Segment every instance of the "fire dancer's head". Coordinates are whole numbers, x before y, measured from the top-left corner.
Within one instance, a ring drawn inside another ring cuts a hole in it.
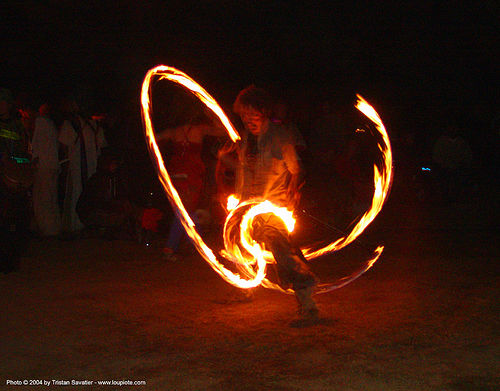
[[[264,90],[253,85],[251,85],[240,92],[234,102],[233,109],[240,117],[246,130],[255,135],[258,135],[266,131],[271,113],[273,104],[271,96]]]

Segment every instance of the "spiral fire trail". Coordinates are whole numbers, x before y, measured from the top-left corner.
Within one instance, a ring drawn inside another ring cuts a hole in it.
[[[253,220],[259,214],[272,213],[281,218],[291,233],[295,222],[292,212],[277,206],[266,200],[252,200],[238,204],[233,200],[234,209],[229,212],[225,222],[223,235],[225,249],[220,252],[223,256],[234,264],[243,277],[231,271],[218,261],[212,250],[206,245],[197,231],[194,223],[187,212],[177,191],[172,183],[156,141],[151,116],[151,106],[150,95],[153,81],[166,80],[179,84],[200,99],[220,120],[232,141],[237,142],[240,136],[216,101],[202,87],[186,74],[172,67],[161,65],[149,70],[142,84],[141,97],[142,114],[144,130],[149,152],[158,174],[161,183],[174,210],[191,240],[200,254],[223,279],[239,288],[251,288],[260,285],[269,288],[282,290],[279,286],[266,279],[266,264],[274,262],[272,254],[262,249],[260,245],[253,240],[250,234]],[[355,240],[373,220],[380,211],[389,192],[392,180],[392,155],[389,138],[382,122],[375,110],[358,94],[357,109],[373,122],[382,139],[378,146],[384,162],[380,169],[374,164],[374,193],[370,209],[362,217],[349,234],[319,249],[303,249],[304,254],[308,260],[339,250]],[[372,266],[384,249],[380,245],[374,252],[374,257],[368,261],[362,269],[349,276],[342,279],[336,284],[321,284],[317,292],[321,293],[342,287],[360,276]],[[235,235],[230,234],[230,228],[235,226],[234,218],[242,213],[239,228],[239,244],[235,240]]]

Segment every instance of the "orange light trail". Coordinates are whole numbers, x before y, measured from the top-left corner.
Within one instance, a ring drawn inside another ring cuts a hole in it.
[[[382,137],[382,142],[377,144],[383,159],[383,166],[381,170],[374,164],[374,192],[370,209],[364,213],[362,217],[349,234],[322,248],[314,251],[310,249],[303,249],[304,256],[310,260],[333,251],[338,251],[352,242],[359,236],[374,219],[381,210],[389,192],[392,182],[392,152],[389,137],[380,117],[371,105],[359,95],[357,95],[358,99],[356,107],[361,112],[374,123],[377,130]],[[383,247],[379,247],[376,251],[382,253]]]
[[[156,168],[161,183],[174,210],[191,240],[200,254],[221,277],[229,283],[241,288],[250,288],[261,285],[267,288],[282,290],[279,286],[266,279],[266,264],[275,262],[272,254],[262,249],[260,245],[254,241],[250,235],[253,219],[260,214],[272,213],[282,219],[290,233],[293,231],[295,220],[291,211],[276,206],[265,200],[252,200],[240,203],[233,195],[228,201],[228,214],[224,228],[223,236],[225,249],[221,251],[222,256],[233,263],[241,274],[234,273],[219,262],[213,252],[205,243],[197,231],[194,223],[187,212],[177,191],[173,185],[156,142],[151,117],[151,83],[155,80],[166,80],[179,84],[199,98],[220,120],[233,142],[240,140],[240,136],[216,101],[202,87],[186,74],[172,67],[161,65],[149,70],[142,84],[141,97],[142,115],[145,135],[149,151]],[[357,109],[371,120],[382,137],[382,142],[378,144],[384,163],[380,171],[374,164],[374,193],[371,206],[349,234],[320,249],[303,249],[305,257],[310,260],[333,251],[337,251],[354,241],[373,220],[380,211],[388,194],[392,179],[392,154],[388,135],[380,118],[371,105],[358,95]],[[358,272],[341,280],[338,284],[320,284],[318,294],[342,287],[360,276],[374,264],[384,249],[380,245],[374,252],[374,257]],[[239,244],[233,240],[234,235],[230,235],[230,231],[234,225],[228,223],[245,209],[249,209],[242,215],[239,227]]]
[[[142,117],[145,134],[149,151],[156,168],[161,184],[165,190],[171,204],[188,235],[199,252],[215,271],[228,282],[240,288],[251,288],[259,285],[265,276],[266,262],[262,254],[259,250],[260,246],[252,246],[253,254],[257,263],[257,270],[252,269],[253,275],[250,279],[244,279],[232,272],[219,262],[210,248],[206,245],[196,229],[194,223],[186,210],[178,193],[173,184],[166,168],[155,138],[151,117],[151,105],[150,96],[151,84],[154,77],[158,76],[160,80],[165,79],[179,84],[194,94],[210,109],[218,116],[234,143],[241,138],[223,111],[214,99],[200,86],[192,79],[182,72],[174,68],[165,66],[159,66],[148,71],[142,85],[141,96]],[[246,259],[241,259],[238,263],[245,263]]]

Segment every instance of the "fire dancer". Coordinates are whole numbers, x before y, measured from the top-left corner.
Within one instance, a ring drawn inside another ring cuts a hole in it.
[[[293,135],[284,124],[274,123],[270,120],[272,108],[272,100],[267,91],[251,85],[239,93],[232,108],[241,118],[245,131],[242,135],[242,140],[235,146],[238,158],[236,166],[236,193],[241,202],[255,198],[268,200],[277,205],[293,210],[299,199],[299,191],[303,183],[303,171],[297,154]],[[253,238],[274,254],[280,286],[294,291],[299,307],[299,314],[302,321],[318,320],[318,310],[312,296],[316,281],[315,277],[306,265],[306,260],[299,248],[294,247],[291,243],[288,231],[282,221],[273,214],[265,214],[257,217],[253,226]],[[223,160],[229,155],[221,154],[219,158]]]

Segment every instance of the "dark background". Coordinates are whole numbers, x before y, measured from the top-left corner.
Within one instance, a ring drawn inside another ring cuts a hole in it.
[[[272,1],[257,5],[255,1],[116,1],[7,1],[3,8],[2,84],[15,89],[39,89],[48,90],[72,87],[78,84],[88,84],[97,90],[99,96],[119,98],[124,91],[136,88],[149,68],[160,63],[176,66],[206,85],[215,94],[253,82],[273,85],[285,89],[315,89],[326,95],[335,95],[336,91],[356,92],[377,98],[402,103],[406,101],[421,105],[430,102],[465,104],[498,98],[498,85],[494,83],[497,66],[494,55],[498,53],[498,8],[493,1],[475,2],[449,1],[389,2],[348,2],[344,5],[316,5],[312,1],[299,6],[290,1]]]
[[[252,1],[34,1],[6,1],[2,7],[2,42],[0,85],[29,96],[63,95],[82,88],[92,95],[95,111],[106,112],[118,108],[133,107],[138,110],[140,85],[147,70],[158,64],[175,66],[192,76],[226,107],[230,105],[239,90],[249,84],[256,83],[293,102],[315,104],[325,100],[341,100],[359,93],[375,105],[395,141],[406,132],[414,133],[423,154],[450,119],[458,123],[479,158],[486,157],[483,166],[491,166],[494,151],[488,150],[498,137],[497,124],[498,84],[496,80],[498,45],[498,3],[493,1],[343,2],[339,5],[309,2],[298,5],[289,1],[256,2]]]

